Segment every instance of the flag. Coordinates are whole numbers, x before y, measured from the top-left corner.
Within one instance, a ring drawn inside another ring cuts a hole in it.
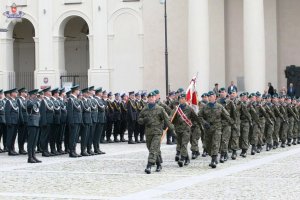
[[[193,109],[197,114],[198,112],[198,98],[196,88],[196,81],[197,77],[195,76],[190,82],[190,84],[187,90],[186,95],[186,99],[188,103]]]

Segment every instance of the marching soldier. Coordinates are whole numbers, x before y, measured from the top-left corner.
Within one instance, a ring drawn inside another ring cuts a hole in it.
[[[59,134],[61,123],[61,107],[59,99],[59,88],[56,88],[51,91],[52,93],[51,101],[52,99],[54,113],[53,118],[53,122],[51,126],[52,127],[52,131],[50,134],[50,145],[51,153],[55,155],[60,155],[60,154],[56,149],[57,140],[58,142],[60,139],[60,132]],[[57,148],[58,150],[58,145]]]
[[[95,90],[95,96],[94,98],[96,99],[98,110],[98,114],[96,128],[94,137],[93,142],[94,150],[96,154],[105,154],[105,152],[101,151],[100,148],[100,142],[101,134],[102,134],[105,122],[106,115],[105,112],[105,106],[101,98],[102,96],[102,88],[99,88]]]
[[[76,153],[76,146],[80,128],[80,126],[82,123],[82,111],[81,104],[78,98],[77,97],[80,93],[78,85],[71,87],[71,93],[69,99],[68,97],[67,110],[68,116],[67,120],[69,125],[69,146],[70,150],[69,157],[76,158],[81,156]]]
[[[210,91],[211,92],[208,92],[209,103],[206,105],[204,107],[198,114],[201,121],[207,129],[206,132],[207,144],[208,152],[209,154],[212,158],[211,162],[209,166],[213,168],[216,168],[218,162],[217,161],[218,153],[220,148],[222,123],[222,118],[223,118],[229,122],[232,126],[236,123],[231,119],[229,114],[223,106],[216,102],[216,96],[214,92]]]
[[[3,148],[2,150],[0,146],[0,153],[4,152],[4,150],[6,146],[5,142],[7,141],[3,139],[5,138],[6,140],[5,136],[6,138],[6,127],[5,123],[6,125],[5,118],[5,101],[3,97],[3,91],[1,88],[0,93],[0,143],[2,139],[3,147]]]
[[[28,115],[26,106],[27,102],[27,90],[24,88],[22,88],[18,90],[19,96],[17,99],[18,104],[19,108],[19,119],[20,117],[18,128],[18,140],[19,154],[24,155],[28,154],[27,153],[24,149],[25,139],[26,141],[27,135],[27,121]]]
[[[128,141],[124,138],[125,132],[127,129],[127,107],[126,109],[127,101],[127,96],[125,93],[121,95],[121,99],[122,99],[120,104],[121,110],[121,122],[120,129],[121,139],[120,137],[121,142],[126,142]]]
[[[288,132],[287,137],[288,137],[288,141],[287,145],[290,146],[291,146],[293,137],[294,122],[299,120],[297,116],[294,111],[293,105],[291,99],[291,97],[286,97],[286,103],[287,113],[289,124]]]
[[[29,92],[30,98],[27,102],[27,106],[26,109],[28,113],[28,119],[27,123],[28,127],[28,143],[27,147],[28,157],[28,163],[41,163],[41,161],[37,159],[35,153],[35,149],[37,145],[38,139],[39,130],[40,122],[40,109],[39,111],[40,104],[38,98],[37,100],[38,89],[36,89]]]
[[[293,137],[293,143],[291,144],[296,145],[297,145],[297,140],[299,129],[299,116],[298,103],[296,98],[294,97],[292,102],[293,106],[293,110],[297,117],[294,122]]]
[[[206,157],[208,154],[205,135],[206,135],[205,132],[206,130],[204,126],[203,128],[203,125],[200,126],[201,130],[201,138],[203,150],[202,157]],[[201,96],[202,100],[198,103],[199,108],[199,112],[201,111],[208,102],[208,97],[207,93],[203,93]],[[198,154],[197,151],[194,155],[195,159],[196,158]]]
[[[280,111],[280,107],[281,107],[278,101],[278,94],[274,94],[272,98],[273,107],[273,111],[276,119],[274,125],[274,131],[272,136],[273,142],[273,149],[274,149],[278,148],[279,144],[279,138],[280,134],[279,134],[281,127],[282,122],[284,122],[286,121],[281,112]]]
[[[57,149],[57,151],[61,154],[66,154],[67,152],[62,150],[62,142],[63,142],[65,138],[66,140],[65,136],[65,132],[67,120],[67,111],[66,107],[67,103],[65,97],[66,93],[65,92],[65,88],[61,88],[60,90],[59,88],[59,96],[57,100],[59,101],[60,109],[61,110],[60,121],[59,133],[56,141]],[[66,146],[65,147],[66,149]]]
[[[265,135],[266,143],[266,151],[270,151],[271,150],[273,146],[272,145],[273,143],[272,138],[273,140],[274,125],[276,122],[276,117],[274,113],[274,109],[273,108],[274,106],[271,101],[271,97],[268,93],[268,95],[265,95],[266,103],[264,105],[265,110],[272,122],[271,124],[269,121],[266,121]]]
[[[280,133],[281,147],[284,148],[285,148],[287,137],[287,135],[289,127],[289,123],[287,111],[287,104],[285,102],[285,96],[280,96],[280,111],[283,116],[284,119],[286,119],[286,121],[282,123],[281,130],[280,128]]]
[[[119,93],[115,93],[115,99],[113,103],[114,115],[113,113],[114,123],[114,128],[113,132],[114,138],[114,143],[115,141],[117,143],[121,141],[118,138],[119,134],[121,139],[121,121],[121,110],[120,95]]]
[[[148,163],[145,170],[146,173],[149,174],[151,173],[151,168],[156,162],[156,166],[157,164],[156,172],[160,172],[162,168],[161,165],[162,161],[160,147],[160,142],[163,130],[163,124],[167,124],[167,125],[170,129],[174,129],[174,125],[170,123],[168,116],[165,112],[163,108],[157,105],[155,101],[155,95],[152,91],[148,95],[148,104],[141,112],[138,119],[138,123],[144,125],[145,125],[145,131],[147,148],[149,152],[148,159]]]
[[[17,130],[19,122],[19,109],[17,101],[17,94],[18,92],[16,88],[9,91],[10,96],[6,102],[5,105],[5,118],[7,126],[7,139],[8,155],[10,156],[14,156],[19,154],[15,151],[15,141],[17,134]]]
[[[90,86],[92,87],[89,87],[89,99],[91,107],[91,111],[92,123],[90,127],[90,133],[88,138],[87,149],[87,153],[91,155],[99,154],[95,152],[96,150],[94,145],[94,152],[92,149],[94,138],[95,133],[96,129],[96,125],[98,120],[98,110],[97,101],[94,97],[95,93],[94,86]]]
[[[132,139],[135,129],[137,118],[137,108],[134,99],[134,92],[132,91],[133,92],[129,92],[129,98],[126,107],[127,111],[127,115],[128,131],[128,144],[137,144]]]

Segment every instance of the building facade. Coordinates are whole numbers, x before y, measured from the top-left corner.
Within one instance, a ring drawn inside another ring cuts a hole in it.
[[[164,6],[160,4],[159,0],[1,0],[0,5],[1,12],[9,11],[13,3],[17,4],[17,9],[25,13],[21,21],[9,19],[5,15],[0,16],[0,28],[8,30],[0,33],[0,88],[20,87],[25,86],[30,89],[48,85],[55,87],[71,82],[79,83],[83,87],[90,85],[101,86],[109,90],[117,92],[125,92],[131,90],[149,90],[157,87],[165,94],[164,37]],[[168,24],[169,76],[169,89],[176,89],[187,85],[192,76],[198,73],[198,91],[202,92],[212,89],[214,83],[218,82],[221,86],[225,86],[231,81],[235,81],[240,89],[249,91],[264,90],[268,82],[272,82],[275,87],[287,86],[286,79],[284,73],[285,67],[292,64],[300,65],[300,39],[299,34],[300,24],[299,17],[300,1],[296,0],[167,0]]]

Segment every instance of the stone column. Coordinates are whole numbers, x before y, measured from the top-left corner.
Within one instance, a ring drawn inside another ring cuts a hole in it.
[[[265,38],[264,15],[264,4],[263,0],[244,0],[244,67],[245,87],[246,91],[253,92],[259,91],[263,92],[266,87],[265,72]]]
[[[200,94],[206,92],[210,89],[209,82],[210,73],[209,50],[209,19],[208,4],[208,0],[189,0],[188,10],[188,74],[190,79],[198,73],[197,89]]]
[[[0,38],[0,53],[1,57],[0,62],[0,88],[6,90],[15,87],[15,77],[14,66],[13,47],[14,39],[12,38]]]

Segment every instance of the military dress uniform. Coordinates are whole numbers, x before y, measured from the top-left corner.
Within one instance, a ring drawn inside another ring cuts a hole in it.
[[[126,106],[127,104],[124,98],[125,98],[125,94],[122,94],[121,99],[122,97],[122,100],[120,104],[121,110],[121,117],[120,132],[121,136],[120,140],[123,142],[127,142],[127,140],[125,140],[124,136],[127,129],[127,110]]]
[[[40,163],[41,161],[37,159],[35,153],[35,149],[37,145],[40,126],[40,104],[37,98],[36,97],[34,98],[30,98],[27,102],[26,108],[28,113],[28,119],[27,123],[28,129],[28,142],[27,146],[28,158],[28,163]],[[38,92],[37,88],[36,90],[29,91],[29,95],[36,95]]]
[[[19,118],[18,133],[18,141],[19,153],[23,155],[26,155],[27,153],[24,149],[25,140],[26,140],[28,132],[27,127],[27,123],[28,115],[26,106],[27,102],[27,101],[24,96],[19,96],[17,99],[18,104],[19,108]],[[18,90],[19,94],[26,92],[27,94],[27,90],[24,88],[22,88]]]
[[[118,138],[119,135],[121,140],[121,105],[120,101],[118,101],[115,99],[113,103],[114,112],[113,116],[114,120],[113,119],[114,123],[114,126],[113,124],[114,128],[113,132],[114,138],[114,142],[120,142],[120,140]],[[116,92],[115,96],[119,96],[121,94],[117,93]]]
[[[60,106],[61,114],[60,118],[60,122],[59,133],[56,142],[57,150],[60,154],[64,154],[68,152],[62,150],[62,145],[63,141],[68,140],[68,136],[65,135],[66,131],[67,117],[67,103],[64,97],[60,96],[58,99]],[[66,91],[64,90],[66,89],[62,88],[60,90],[60,95]],[[66,146],[65,146],[65,150],[68,149],[68,145]],[[65,145],[68,144],[68,142],[65,142]]]
[[[92,96],[90,96],[89,99],[91,107],[91,113],[92,123],[90,127],[90,133],[88,139],[87,148],[87,152],[92,155],[96,154],[96,150],[94,145],[94,152],[92,149],[94,139],[95,135],[96,127],[98,120],[98,111],[97,100]],[[90,92],[92,88],[93,91],[93,87],[92,87],[89,88]]]
[[[107,106],[106,115],[107,119],[106,132],[106,139],[108,143],[112,143],[114,142],[111,138],[112,133],[113,129],[114,119],[114,108],[113,101],[109,99],[108,98],[106,102]],[[109,94],[108,92],[108,96],[112,96],[112,95],[111,91]]]
[[[0,142],[4,143],[3,144],[3,149],[0,148],[0,153],[4,152],[4,150],[6,146],[6,129],[5,112],[5,101],[4,99],[0,99]],[[0,93],[3,93],[3,90],[0,90]]]
[[[126,106],[127,111],[127,115],[128,131],[128,144],[137,144],[132,140],[133,138],[133,136],[135,129],[137,118],[137,108],[135,103],[133,99],[129,99]],[[129,95],[135,94],[134,93],[134,92],[130,92]]]
[[[134,133],[135,142],[137,143],[141,143],[141,140],[139,140],[139,136],[141,139],[141,125],[136,122]],[[139,114],[142,110],[143,109],[143,105],[141,101],[141,99],[136,98],[141,95],[138,93],[135,94],[136,99],[135,101],[137,113],[137,119],[139,115]]]
[[[91,106],[90,98],[89,100],[87,97],[83,97],[81,101],[82,113],[82,119],[83,123],[82,123],[80,131],[81,143],[81,155],[84,156],[95,155],[87,152],[87,147],[89,139],[91,133],[91,129],[90,128],[92,125]],[[82,90],[82,93],[88,93],[88,88]]]
[[[100,154],[106,154],[100,150],[100,139],[103,132],[105,121],[106,116],[105,115],[105,106],[100,96],[97,96],[98,94],[102,92],[102,88],[99,88],[95,90],[96,95],[94,98],[96,99],[97,103],[98,111],[98,115],[97,120],[96,129],[93,142],[94,149],[95,153]]]
[[[53,107],[54,113],[53,118],[53,122],[51,125],[52,132],[50,134],[50,145],[51,153],[55,155],[59,155],[62,154],[57,151],[58,147],[56,145],[60,139],[60,134],[61,118],[61,105],[59,99],[59,98],[52,96],[51,99],[53,103]],[[52,90],[52,95],[60,93],[59,92],[59,88],[57,88]]]

